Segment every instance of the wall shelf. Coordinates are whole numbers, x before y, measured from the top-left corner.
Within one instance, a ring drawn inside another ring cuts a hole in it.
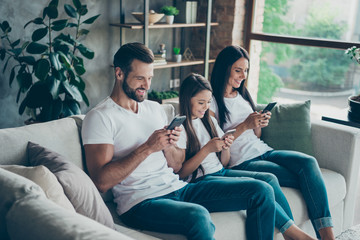
[[[168,61],[166,64],[162,64],[154,65],[154,69],[159,69],[168,68],[179,67],[186,66],[199,65],[204,64],[204,60],[197,60],[193,61],[188,61],[176,62],[172,62]],[[215,62],[215,59],[210,59],[209,62],[211,63]]]
[[[150,25],[148,27],[149,29],[153,29],[170,28],[177,28],[196,27],[205,27],[206,25],[206,23],[188,23],[190,24],[182,23],[175,23],[171,24],[161,23],[156,23],[158,24]],[[144,29],[144,25],[139,23],[110,23],[110,26],[125,28],[134,29]],[[220,25],[216,22],[213,22],[209,25],[213,26],[217,26]]]

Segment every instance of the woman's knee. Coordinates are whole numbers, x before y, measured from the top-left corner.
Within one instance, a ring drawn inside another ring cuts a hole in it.
[[[275,197],[274,190],[272,186],[266,182],[257,180],[252,184],[253,197],[252,200],[254,200],[258,203],[256,204],[261,204],[265,202],[271,203],[271,202],[275,203]]]
[[[204,207],[203,206],[194,204],[193,206],[189,208],[186,212],[186,221],[184,221],[185,226],[186,224],[188,238],[191,239],[212,239],[215,232],[215,227],[211,219],[211,217],[209,211]]]
[[[279,182],[277,177],[272,173],[262,172],[263,173],[259,173],[258,178],[258,179],[262,180],[268,183],[272,186],[277,185],[279,185]]]

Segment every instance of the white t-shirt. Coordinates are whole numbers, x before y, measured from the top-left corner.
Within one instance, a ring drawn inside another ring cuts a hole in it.
[[[229,163],[229,167],[233,167],[240,164],[245,161],[252,159],[261,155],[273,149],[270,147],[256,136],[253,129],[248,129],[239,136],[233,143],[230,148],[230,153],[231,155]],[[225,131],[235,128],[247,118],[253,111],[249,103],[239,94],[234,98],[224,98],[225,104],[229,111],[229,120],[224,124],[223,129]],[[214,96],[211,105],[210,110],[214,112],[217,119],[219,119],[218,107]]]
[[[118,106],[109,96],[87,114],[83,122],[82,131],[83,144],[110,144],[114,145],[114,155],[112,161],[119,159],[128,155],[145,142],[155,130],[163,128],[167,123],[166,114],[158,103],[146,100],[138,104],[138,114]],[[185,182],[179,180],[179,176],[173,173],[173,169],[168,167],[166,159],[162,151],[158,151],[150,155],[125,179],[112,188],[115,203],[117,203],[117,211],[120,215],[144,200],[168,194],[185,186]]]
[[[213,153],[208,154],[202,162],[201,164],[204,170],[204,174],[203,175],[202,171],[198,171],[196,178],[209,174],[214,173],[221,170],[223,167],[220,161],[215,152],[211,152]],[[201,120],[202,119],[197,118],[197,119],[192,120],[192,124],[199,141],[200,145],[201,148],[208,143],[211,139],[210,135],[207,131]],[[181,132],[181,133],[179,141],[178,140],[179,145],[185,145],[186,147],[187,139],[187,135],[185,129]],[[215,118],[211,117],[212,120],[215,126],[219,137],[223,136],[223,132],[222,130],[219,126]],[[186,179],[189,180],[191,179]]]

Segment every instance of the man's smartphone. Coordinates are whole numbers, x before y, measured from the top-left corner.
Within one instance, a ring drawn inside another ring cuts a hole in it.
[[[272,110],[273,108],[277,103],[278,102],[273,102],[269,103],[263,110],[262,113],[265,113]]]
[[[167,130],[172,130],[176,127],[180,126],[185,120],[186,118],[186,116],[177,116],[171,121],[172,122],[168,125]]]
[[[227,131],[226,131],[222,137],[221,136],[221,140],[224,140],[226,136],[227,136],[236,132],[236,129],[231,129]]]

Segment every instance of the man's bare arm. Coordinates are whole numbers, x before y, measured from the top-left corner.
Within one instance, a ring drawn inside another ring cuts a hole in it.
[[[182,165],[185,159],[185,151],[182,150],[184,149],[181,149],[175,146],[170,146],[170,147],[163,151],[169,167],[173,168],[174,172],[177,173],[182,167]]]

